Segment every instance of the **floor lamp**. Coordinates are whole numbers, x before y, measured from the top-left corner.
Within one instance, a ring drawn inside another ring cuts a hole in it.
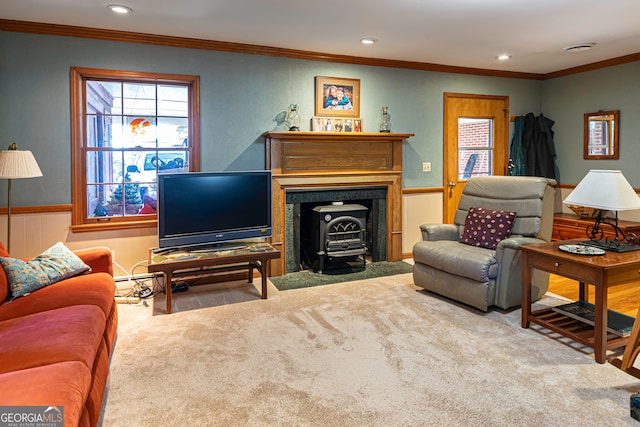
[[[7,179],[8,181],[7,221],[7,250],[10,254],[11,236],[11,203],[12,179],[39,177],[43,175],[33,154],[28,150],[18,150],[14,142],[7,150],[3,150],[0,154],[0,178]]]

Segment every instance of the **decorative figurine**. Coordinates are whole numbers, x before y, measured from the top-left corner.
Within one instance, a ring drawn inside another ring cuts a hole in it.
[[[388,107],[383,105],[382,110],[382,118],[380,126],[380,132],[386,133],[390,133],[391,131],[391,125],[390,116],[388,112]]]

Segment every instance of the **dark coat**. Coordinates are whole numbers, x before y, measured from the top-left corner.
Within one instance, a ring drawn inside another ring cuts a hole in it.
[[[555,166],[554,161],[556,154],[553,137],[554,133],[552,129],[554,121],[541,115],[535,117],[533,113],[528,113],[524,118],[524,123],[522,141],[522,146],[525,162],[525,171],[527,176],[537,176],[551,178],[555,179]]]

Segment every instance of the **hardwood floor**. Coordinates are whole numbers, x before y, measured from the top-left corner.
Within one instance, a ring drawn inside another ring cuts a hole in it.
[[[634,317],[638,314],[638,310],[640,307],[640,281],[614,287],[609,289],[608,298],[608,308],[615,311]],[[550,277],[549,292],[574,300],[578,299],[578,282],[576,281],[552,274]],[[589,286],[589,301],[594,302],[593,288]]]

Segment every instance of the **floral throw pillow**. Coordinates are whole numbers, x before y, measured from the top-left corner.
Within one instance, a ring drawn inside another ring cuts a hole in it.
[[[87,265],[61,242],[59,242],[41,254],[28,261],[7,257],[0,257],[0,263],[6,274],[13,299],[22,296],[49,285],[73,276],[90,271],[90,267]]]
[[[495,250],[499,242],[509,237],[511,232],[516,215],[515,212],[492,210],[487,210],[473,206],[469,210],[465,220],[464,231],[460,237],[459,242],[479,247]]]

